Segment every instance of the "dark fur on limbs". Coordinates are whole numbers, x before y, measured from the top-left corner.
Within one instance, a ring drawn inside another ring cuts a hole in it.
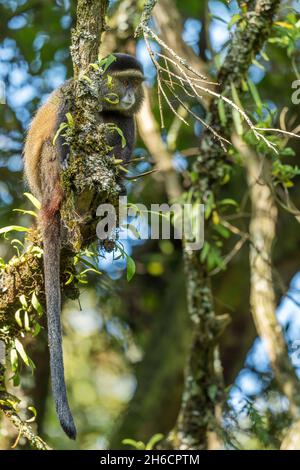
[[[45,290],[47,294],[48,330],[48,338],[50,354],[50,362],[52,389],[57,413],[61,425],[66,434],[72,439],[76,439],[76,429],[72,415],[69,407],[64,376],[64,370],[62,344],[62,336],[60,318],[61,303],[60,286],[60,217],[59,210],[60,202],[58,197],[57,202],[50,206],[44,207],[41,214],[41,221],[44,244],[44,274]]]

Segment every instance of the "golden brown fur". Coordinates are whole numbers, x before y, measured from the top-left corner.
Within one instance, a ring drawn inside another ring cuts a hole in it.
[[[59,180],[59,160],[56,155],[57,151],[53,143],[58,123],[58,117],[62,94],[60,89],[53,92],[43,106],[38,111],[31,123],[26,140],[24,148],[24,169],[26,178],[31,189],[35,196],[42,202],[43,184],[41,178],[43,172],[51,180]]]

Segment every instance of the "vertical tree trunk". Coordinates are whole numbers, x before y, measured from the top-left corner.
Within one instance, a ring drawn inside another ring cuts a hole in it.
[[[218,352],[217,341],[222,328],[222,322],[215,315],[210,280],[203,269],[199,269],[199,251],[189,251],[185,246],[184,256],[187,291],[187,303],[189,316],[192,323],[193,336],[185,382],[185,387],[182,399],[182,404],[175,431],[170,436],[173,446],[180,449],[203,449],[218,448],[220,444],[218,433],[220,422],[223,397],[223,384],[222,371]]]
[[[251,280],[250,302],[253,317],[258,334],[263,341],[279,388],[289,400],[291,415],[295,418],[299,417],[300,407],[300,385],[294,369],[289,358],[287,347],[282,329],[276,317],[276,296],[274,288],[272,266],[272,249],[276,234],[277,210],[271,187],[271,169],[268,161],[263,160],[238,137],[234,134],[233,143],[243,157],[247,172],[247,176],[251,199],[252,211],[250,226],[250,260]]]
[[[90,63],[94,63],[98,58],[101,35],[105,28],[105,17],[108,6],[109,0],[78,0],[77,5],[77,22],[76,27],[73,32],[71,49],[75,80],[78,76],[80,71],[85,71]]]

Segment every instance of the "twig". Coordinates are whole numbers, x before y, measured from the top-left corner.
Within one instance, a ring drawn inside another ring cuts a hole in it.
[[[195,75],[202,80],[203,80],[207,81],[207,77],[201,74],[187,63],[187,61],[178,55],[166,44],[147,26],[146,25],[143,29],[145,37],[146,36],[147,36],[151,37],[167,51],[170,55],[174,57],[176,61],[186,68]]]
[[[153,8],[154,8],[157,2],[157,0],[146,0],[140,22],[137,28],[136,29],[134,36],[136,38],[140,36],[143,32],[143,31],[147,26],[150,20]]]
[[[264,131],[277,132],[289,136],[300,137],[296,134],[281,129],[265,128],[260,128],[256,127],[247,114],[233,101],[221,94],[200,84],[205,81],[208,84],[218,85],[214,82],[208,82],[206,78],[200,74],[166,44],[147,26],[143,28],[144,32],[144,37],[150,57],[157,71],[158,88],[158,92],[160,107],[160,114],[163,115],[161,107],[161,94],[163,95],[172,111],[177,114],[163,90],[163,83],[169,86],[170,91],[176,99],[180,102],[174,91],[174,85],[180,86],[187,96],[194,97],[202,101],[202,96],[196,91],[199,90],[211,96],[222,100],[228,104],[239,113],[248,125],[251,130],[258,141],[261,140],[273,151],[277,153],[276,145],[269,141],[261,132]],[[150,36],[174,58],[169,57],[161,52],[154,52],[151,47],[149,40]],[[226,139],[222,138],[212,127],[202,121],[202,123],[209,131],[213,133],[220,143],[224,151],[225,149],[221,142]],[[169,61],[180,74],[173,73],[168,66]],[[163,59],[165,63],[165,68],[156,60],[155,55]],[[169,78],[169,82],[164,79],[162,74],[163,72],[167,74]],[[190,76],[184,70],[186,69],[195,76]],[[174,81],[173,78],[179,80],[180,83]],[[193,94],[189,92],[188,87],[192,90]],[[191,115],[192,113],[189,109]]]
[[[32,431],[32,429],[30,425],[21,419],[15,411],[4,409],[2,407],[2,410],[5,415],[19,432],[18,439],[19,441],[20,435],[24,437],[29,441],[32,446],[38,450],[52,450],[45,441],[44,441]]]

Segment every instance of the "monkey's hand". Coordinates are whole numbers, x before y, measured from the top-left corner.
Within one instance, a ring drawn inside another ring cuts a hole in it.
[[[67,169],[69,165],[70,150],[68,144],[67,145],[64,141],[60,142],[60,153],[61,157],[60,162],[60,166],[63,171]]]
[[[69,154],[70,156],[69,152],[66,157],[62,160],[61,164],[61,168],[63,172],[64,171],[68,169],[69,165]]]

